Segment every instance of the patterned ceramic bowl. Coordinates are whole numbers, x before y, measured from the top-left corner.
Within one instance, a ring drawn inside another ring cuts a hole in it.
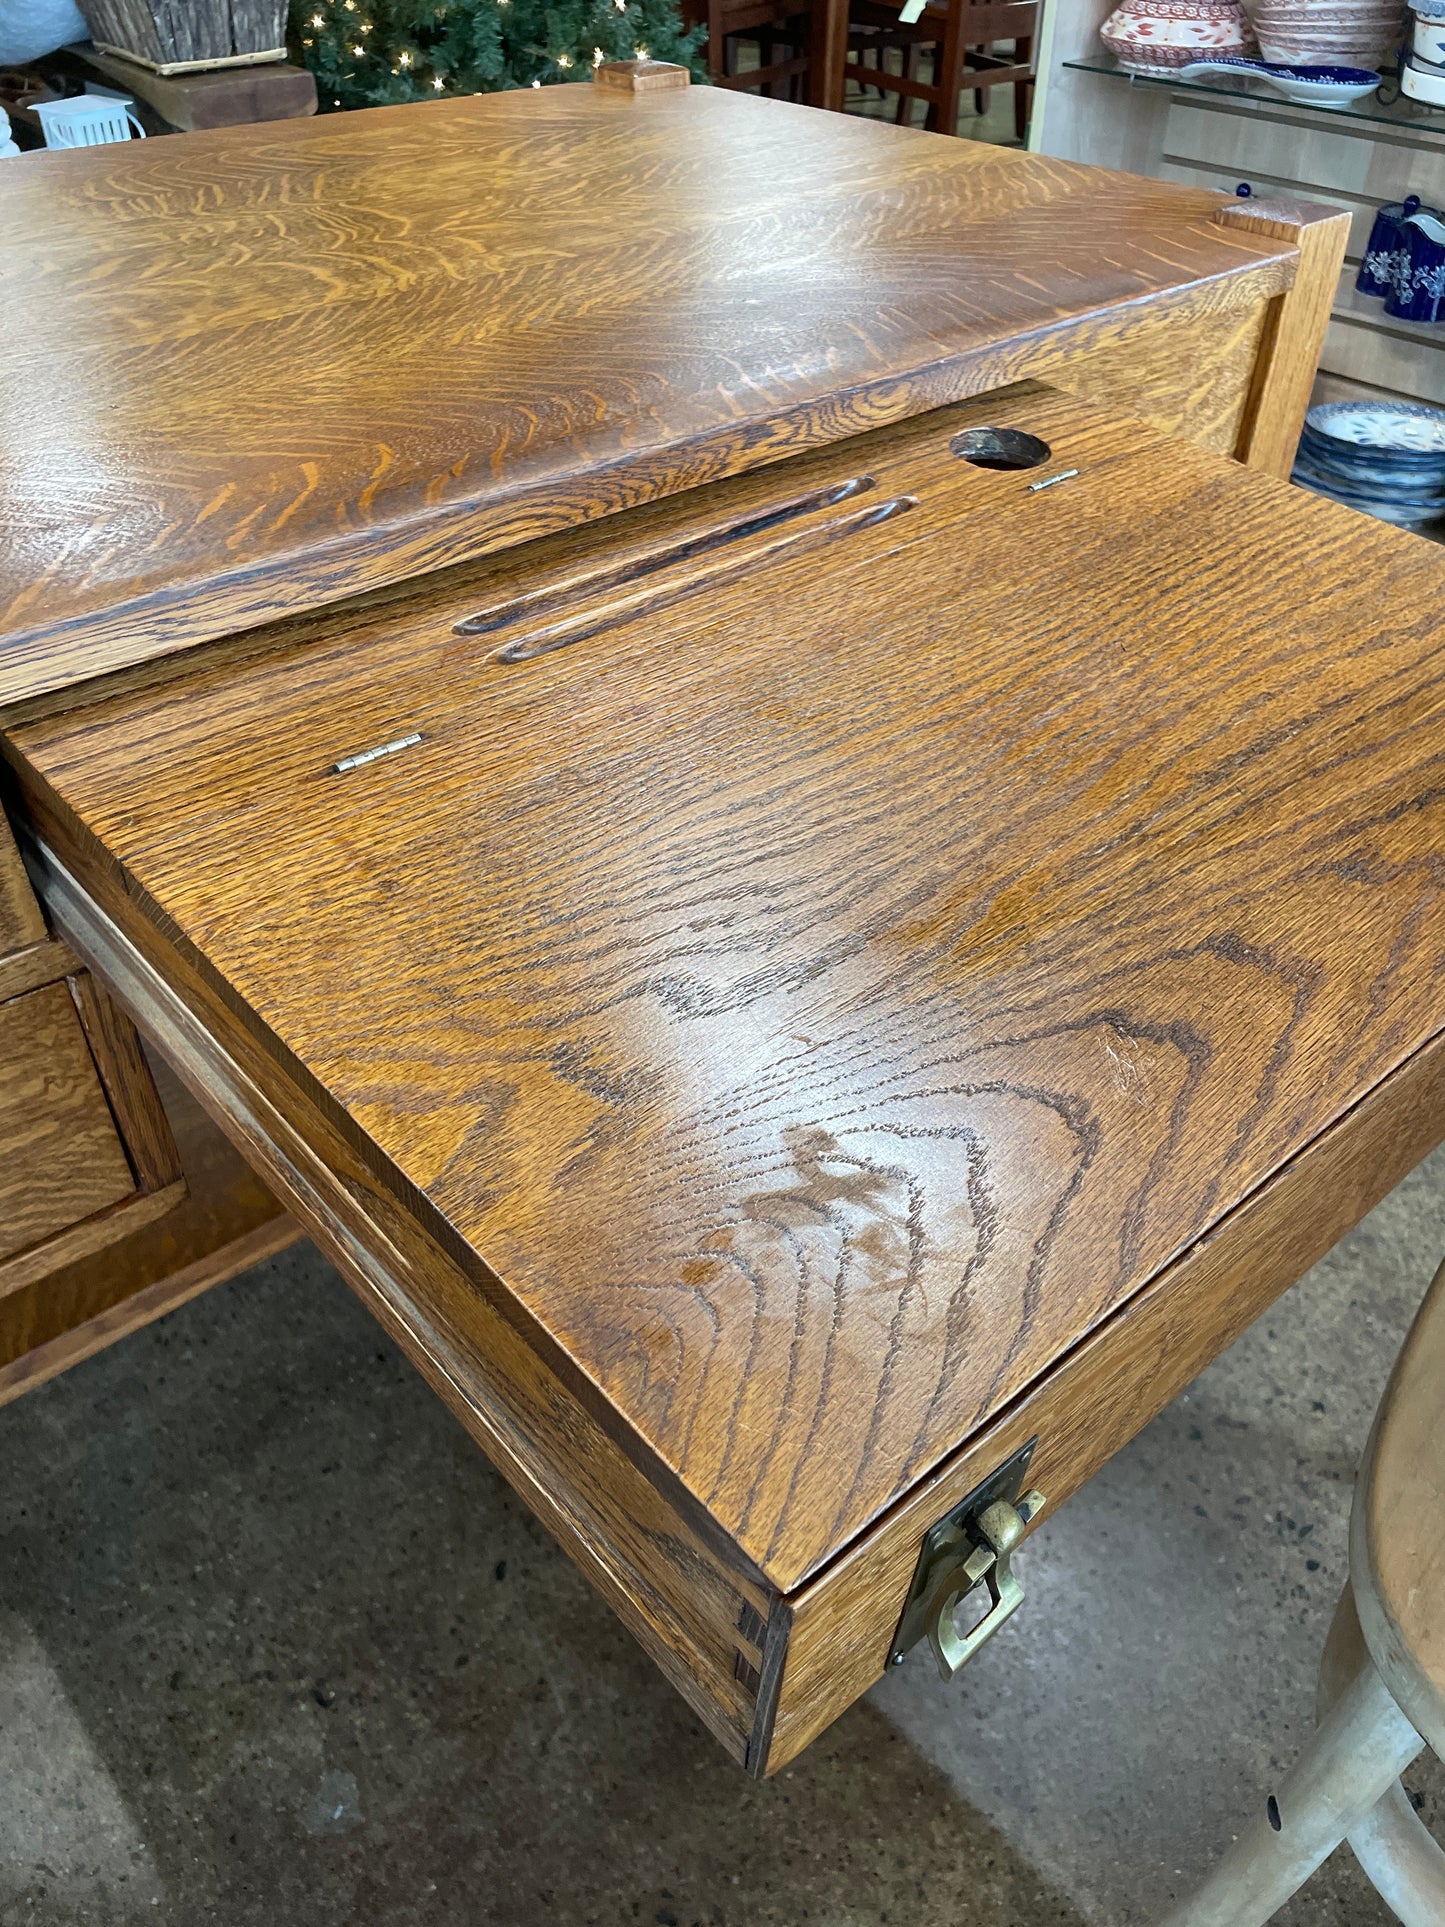
[[[1382,450],[1425,454],[1445,459],[1445,408],[1404,401],[1351,401],[1316,405],[1307,412],[1306,427],[1311,435],[1341,446],[1342,451]]]
[[[1402,0],[1332,0],[1331,4],[1312,6],[1305,0],[1255,0],[1253,16],[1262,54],[1270,61],[1298,64],[1352,64],[1377,68],[1394,54],[1405,39],[1406,11]]]
[[[1238,54],[1252,51],[1253,41],[1237,0],[1123,0],[1099,31],[1102,43],[1126,70],[1145,73],[1174,70],[1206,54]]]

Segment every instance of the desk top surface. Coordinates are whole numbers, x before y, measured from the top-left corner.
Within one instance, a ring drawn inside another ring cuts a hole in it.
[[[188,671],[10,731],[13,749],[118,866],[131,901],[149,905],[266,1028],[279,1064],[317,1079],[378,1163],[569,1362],[569,1370],[772,1583],[790,1591],[1089,1331],[1210,1230],[1439,1029],[1445,832],[1438,628],[1445,559],[1432,545],[1055,395],[1025,388],[638,511],[627,548],[595,528],[539,544],[530,578],[499,557],[350,612],[288,625],[289,643],[223,642]],[[1038,432],[1076,478],[1030,493],[1030,473],[978,469],[950,453],[950,434],[981,422]]]
[[[6,286],[0,367],[0,703],[583,521],[979,392],[1033,371],[1040,343],[1089,329],[1126,329],[1142,303],[1257,299],[1293,279],[1293,247],[1214,222],[1219,195],[707,88],[640,96],[574,85],[22,157],[4,169]]]

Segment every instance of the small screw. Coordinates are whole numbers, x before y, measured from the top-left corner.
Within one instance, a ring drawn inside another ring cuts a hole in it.
[[[905,1655],[901,1652],[893,1654],[889,1663],[895,1666],[901,1665],[904,1661]]]
[[[1071,468],[1057,473],[1047,478],[1027,484],[1028,492],[1038,492],[1070,479],[1076,478],[1080,472],[1077,468]]]

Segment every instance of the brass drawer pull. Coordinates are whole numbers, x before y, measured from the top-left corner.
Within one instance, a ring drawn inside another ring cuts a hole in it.
[[[1012,1555],[1028,1527],[1045,1505],[1044,1495],[1036,1490],[1020,1491],[1038,1440],[1031,1440],[931,1528],[924,1537],[906,1603],[889,1654],[889,1664],[899,1664],[917,1640],[927,1636],[944,1679],[951,1678],[1017,1610],[1024,1597],[1023,1585],[1012,1569]],[[959,1632],[954,1611],[965,1597],[982,1583],[991,1598],[987,1613],[968,1633]]]
[[[1044,1495],[1033,1489],[1013,1504],[999,1499],[982,1512],[973,1529],[978,1541],[963,1564],[954,1564],[938,1578],[926,1609],[928,1634],[943,1679],[949,1679],[993,1636],[1023,1602],[1025,1590],[1011,1566],[1011,1555],[1032,1520],[1044,1508]],[[981,1582],[986,1584],[992,1603],[986,1615],[966,1634],[959,1633],[954,1616],[955,1607]]]

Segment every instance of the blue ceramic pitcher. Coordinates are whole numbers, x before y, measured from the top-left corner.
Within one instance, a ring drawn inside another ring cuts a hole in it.
[[[1394,293],[1398,274],[1406,251],[1404,225],[1422,206],[1420,197],[1412,195],[1401,203],[1384,205],[1377,211],[1368,243],[1356,280],[1356,289],[1369,296],[1388,297]]]

